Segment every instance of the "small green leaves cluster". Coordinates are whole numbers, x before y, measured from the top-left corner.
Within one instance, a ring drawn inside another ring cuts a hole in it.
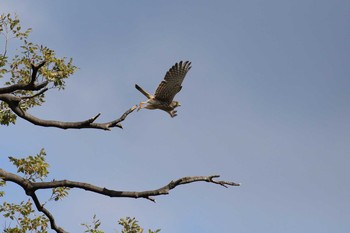
[[[53,188],[52,191],[52,195],[50,199],[48,200],[52,200],[57,201],[61,200],[65,197],[68,196],[68,191],[71,189],[67,187],[56,187],[58,188]]]
[[[6,185],[6,181],[4,180],[2,180],[4,179],[0,177],[0,187],[2,187]],[[5,192],[1,190],[0,193],[0,197],[3,197],[5,194]]]
[[[118,222],[118,224],[122,226],[123,228],[121,232],[122,233],[143,233],[143,227],[142,229],[138,223],[138,222],[135,218],[128,217],[124,218],[121,218]],[[157,231],[148,230],[148,233],[156,233],[160,232],[160,229],[155,230]]]
[[[118,224],[122,226],[123,228],[121,232],[124,233],[142,233],[143,231],[143,229],[139,226],[138,222],[135,218],[125,217],[127,218],[123,218],[118,221]]]
[[[37,155],[33,156],[29,156],[25,158],[18,159],[13,157],[9,157],[9,159],[17,168],[17,172],[19,173],[23,173],[25,178],[31,181],[35,181],[39,179],[42,180],[47,176],[49,172],[48,169],[49,165],[45,160],[45,158],[46,154],[44,149],[41,149],[41,150]]]
[[[74,73],[78,67],[73,66],[72,59],[62,58],[57,58],[54,50],[52,50],[45,46],[41,45],[35,44],[24,39],[23,41],[23,45],[21,46],[20,55],[15,55],[13,60],[10,65],[11,71],[10,69],[11,77],[10,82],[7,83],[8,85],[18,83],[28,83],[31,78],[31,66],[41,64],[39,63],[45,62],[45,64],[39,71],[39,76],[41,75],[42,80],[46,80],[53,84],[53,87],[60,89],[64,89],[65,85],[64,80]]]
[[[94,214],[92,224],[88,224],[86,223],[80,224],[86,228],[87,229],[83,232],[88,233],[105,233],[99,229],[99,228],[101,224],[100,220],[96,218],[96,214],[95,216]]]
[[[137,220],[135,218],[128,217],[124,218],[121,218],[117,223],[123,227],[121,231],[121,233],[143,233],[143,228],[139,225]],[[86,228],[87,229],[83,232],[90,233],[104,233],[103,231],[99,229],[99,228],[101,224],[100,220],[96,218],[96,215],[93,216],[93,221],[91,225],[86,223],[82,224],[80,224]],[[157,231],[148,230],[148,233],[156,233],[160,232],[160,229],[155,230]]]
[[[4,35],[8,35],[10,32],[12,36],[21,40],[24,38],[28,37],[28,36],[32,29],[30,28],[24,31],[20,29],[22,29],[20,24],[20,20],[19,20],[17,15],[16,14],[13,18],[12,15],[8,13],[9,14],[2,14],[0,17],[0,33],[3,33]]]
[[[20,204],[16,204],[4,202],[0,207],[0,213],[6,218],[8,218],[16,222],[16,226],[12,227],[5,227],[4,232],[11,233],[39,232],[47,232],[48,224],[48,219],[43,215],[36,215],[30,200],[25,201],[27,202],[22,201]]]
[[[31,73],[31,66],[44,62],[47,63],[39,72],[43,79],[53,83],[53,85],[59,89],[64,89],[64,80],[74,73],[77,68],[72,63],[72,59],[62,58],[57,58],[54,50],[52,50],[45,46],[36,44],[27,40],[32,29],[30,28],[24,31],[21,29],[20,21],[17,16],[13,17],[9,14],[0,16],[0,32],[5,38],[5,45],[4,52],[0,57],[0,77],[7,73],[11,73],[11,78],[10,82],[7,82],[8,85],[18,83],[25,83],[29,82]],[[20,53],[15,55],[12,62],[8,65],[7,48],[7,42],[12,39],[18,39],[23,42],[18,51]],[[3,68],[7,66],[7,64],[10,69]]]
[[[32,29],[30,28],[23,30],[20,24],[20,21],[16,14],[13,18],[11,14],[3,14],[1,15],[0,16],[0,34],[4,39],[4,43],[3,52],[0,56],[0,78],[2,78],[4,74],[8,73],[9,71],[7,68],[8,57],[7,56],[8,42],[13,39],[25,40],[29,35]]]
[[[15,124],[15,122],[17,118],[17,116],[13,113],[12,112],[7,103],[3,102],[0,102],[0,124],[8,126],[11,122],[11,124]]]

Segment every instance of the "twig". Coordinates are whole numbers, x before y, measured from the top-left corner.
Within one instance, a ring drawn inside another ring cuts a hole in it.
[[[68,233],[65,230],[58,226],[57,226],[53,215],[42,205],[41,204],[38,198],[35,193],[35,191],[28,196],[31,196],[32,200],[33,200],[35,205],[38,210],[39,211],[45,214],[45,216],[49,219],[50,223],[51,229],[55,230],[58,233]]]
[[[22,100],[25,99],[29,99],[34,98],[42,94],[48,90],[48,88],[45,88],[43,89],[37,93],[30,96],[26,96],[20,97]]]

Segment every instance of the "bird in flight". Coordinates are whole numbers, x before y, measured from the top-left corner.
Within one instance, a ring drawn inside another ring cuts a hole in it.
[[[156,109],[160,109],[170,114],[171,117],[174,117],[178,114],[175,108],[182,105],[177,101],[173,100],[176,94],[180,91],[182,87],[181,85],[187,73],[191,68],[191,62],[187,61],[185,62],[181,61],[171,67],[167,72],[164,78],[156,90],[155,94],[153,95],[149,93],[136,84],[135,85],[136,89],[140,91],[144,95],[149,99],[144,102],[140,102],[137,112],[138,111],[143,108],[152,110]]]

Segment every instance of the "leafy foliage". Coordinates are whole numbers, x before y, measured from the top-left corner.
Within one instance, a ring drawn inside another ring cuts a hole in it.
[[[48,200],[52,200],[56,201],[61,200],[65,197],[68,196],[68,191],[71,189],[67,187],[56,187],[58,188],[53,188],[52,191],[52,195],[50,199]]]
[[[9,219],[14,226],[5,226],[4,232],[9,233],[44,232],[42,233],[48,232],[48,228],[49,222],[48,218],[44,215],[38,215],[33,208],[33,204],[29,198],[26,202],[23,201],[18,204],[14,203],[3,202],[0,206],[0,212],[5,218]],[[9,157],[10,162],[17,167],[17,172],[24,174],[24,178],[31,182],[35,182],[38,180],[44,180],[47,176],[49,172],[48,170],[49,164],[45,160],[46,153],[44,149],[41,149],[39,153],[34,156],[29,156],[25,158],[18,159],[13,157]],[[49,201],[52,200],[59,200],[64,198],[68,193],[69,188],[61,187],[63,188],[56,188],[52,189],[52,196]],[[0,186],[4,186],[6,182],[2,179],[0,179]],[[4,197],[4,192],[2,192],[2,193]]]
[[[14,233],[37,232],[43,232],[43,233],[47,232],[48,224],[48,219],[43,215],[36,215],[34,210],[33,210],[31,201],[27,200],[26,202],[22,201],[20,204],[16,204],[4,202],[0,207],[0,212],[4,217],[14,221],[16,223],[14,227],[5,227],[4,232],[9,233]]]
[[[3,102],[0,102],[0,124],[8,126],[10,123],[15,124],[17,117],[16,115],[12,113],[11,109],[9,108],[7,103]]]
[[[118,224],[122,226],[123,226],[122,233],[142,233],[143,231],[143,229],[139,226],[138,221],[134,218],[127,217],[125,218],[123,220],[123,218],[118,221]]]
[[[17,16],[13,17],[9,14],[0,16],[0,35],[2,35],[5,41],[3,51],[0,55],[0,78],[4,78],[4,76],[8,76],[5,85],[8,86],[16,84],[29,84],[32,80],[32,67],[41,64],[45,64],[38,71],[37,77],[41,78],[34,81],[48,82],[48,88],[52,89],[54,88],[60,90],[65,88],[65,80],[77,71],[77,67],[73,65],[72,59],[62,58],[56,57],[55,51],[45,46],[36,44],[27,40],[32,29],[22,30],[20,23],[20,21]],[[5,125],[14,124],[16,120],[16,116],[11,110],[6,103],[0,102],[0,124]],[[25,111],[36,106],[40,106],[45,102],[44,93],[32,98],[27,98],[21,102],[21,108]],[[11,59],[7,56],[9,40],[13,40],[19,40],[21,44],[17,54]],[[33,96],[34,92],[31,90],[17,90],[10,94],[22,97]]]
[[[139,225],[137,220],[135,218],[127,217],[125,218],[123,218],[118,221],[118,224],[122,226],[121,233],[143,233],[143,228]],[[90,233],[104,233],[103,231],[99,229],[101,222],[96,217],[96,215],[94,215],[92,225],[86,224],[87,223],[82,224],[80,224],[86,228],[87,229],[83,232]],[[155,230],[157,231],[148,230],[148,233],[156,233],[160,232],[160,229]]]
[[[6,185],[6,183],[0,176],[0,187],[2,187]],[[0,191],[0,197],[4,196],[5,194],[5,192],[4,191]]]
[[[18,159],[10,156],[9,159],[17,168],[17,172],[25,174],[25,178],[31,181],[35,181],[38,179],[42,180],[47,176],[49,172],[48,171],[49,164],[45,161],[45,158],[46,154],[44,149],[40,149],[42,150],[37,155],[33,156],[29,156],[26,158]]]
[[[96,216],[96,215],[93,216],[93,220],[92,225],[86,224],[87,223],[80,224],[86,228],[87,229],[83,232],[90,233],[103,233],[103,231],[99,230],[99,228],[101,224],[100,220],[97,219]]]
[[[142,229],[138,223],[138,222],[135,218],[125,217],[127,218],[123,218],[118,221],[118,224],[122,226],[123,228],[121,232],[122,233],[143,233],[143,227]],[[149,233],[156,233],[160,232],[160,229],[158,229],[155,231],[153,231],[149,229],[148,232]]]

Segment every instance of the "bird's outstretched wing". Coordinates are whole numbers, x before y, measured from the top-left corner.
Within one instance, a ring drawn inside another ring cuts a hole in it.
[[[155,94],[155,98],[166,102],[171,103],[177,93],[181,90],[182,86],[181,85],[188,71],[190,70],[191,66],[191,62],[188,61],[184,62],[181,61],[172,66],[166,74],[163,81],[161,82],[156,90]]]
[[[136,84],[135,83],[135,88],[138,90],[149,99],[150,99],[154,96],[152,95]]]

